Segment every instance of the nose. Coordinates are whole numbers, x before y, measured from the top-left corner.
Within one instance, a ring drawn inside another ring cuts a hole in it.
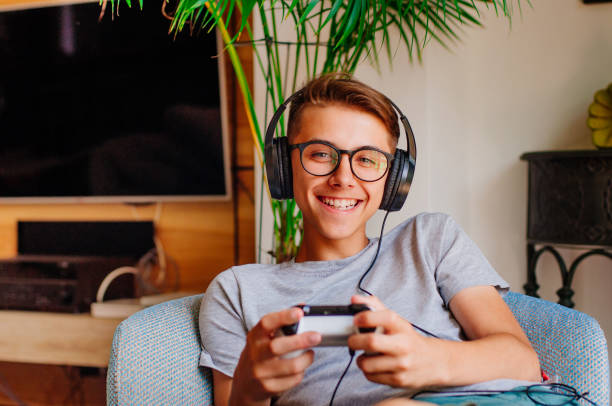
[[[338,187],[353,187],[356,181],[353,175],[352,171],[350,167],[350,160],[348,154],[343,153],[340,157],[340,161],[339,165],[335,171],[331,175],[329,179],[329,183],[333,186]]]

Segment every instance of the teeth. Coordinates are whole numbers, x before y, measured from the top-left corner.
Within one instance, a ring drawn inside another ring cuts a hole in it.
[[[353,208],[357,203],[359,201],[355,199],[334,199],[326,197],[323,197],[322,200],[324,203],[337,209],[346,210]]]

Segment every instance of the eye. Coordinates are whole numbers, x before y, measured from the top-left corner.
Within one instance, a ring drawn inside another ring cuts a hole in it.
[[[359,157],[358,157],[357,161],[360,166],[369,167],[373,167],[378,165],[380,163],[366,156],[361,156]]]
[[[374,150],[365,149],[358,152],[353,158],[353,163],[358,166],[362,168],[367,168],[380,169],[386,167],[386,158],[381,152]]]
[[[337,153],[333,149],[326,145],[316,144],[310,144],[304,151],[304,157],[308,160],[315,162],[322,163],[335,163],[337,159]]]
[[[328,152],[322,151],[318,151],[316,152],[312,152],[311,154],[311,158],[328,159],[330,158],[330,154]]]

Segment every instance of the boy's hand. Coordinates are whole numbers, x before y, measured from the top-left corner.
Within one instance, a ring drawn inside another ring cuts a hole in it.
[[[295,323],[303,317],[303,311],[298,308],[291,308],[279,312],[266,314],[247,334],[246,344],[243,350],[234,374],[230,404],[236,405],[267,404],[269,398],[298,384],[303,378],[303,374],[306,368],[311,365],[314,359],[314,352],[310,350],[294,358],[284,360],[281,356],[296,350],[307,349],[319,343],[321,339],[320,333],[308,332],[296,335],[283,337],[275,337],[275,332],[283,326]]]
[[[353,296],[350,302],[366,304],[374,310],[358,313],[354,318],[355,324],[359,327],[383,327],[384,333],[354,334],[348,340],[349,347],[354,350],[363,350],[369,353],[360,355],[357,360],[358,367],[363,371],[366,378],[371,381],[395,387],[412,388],[419,388],[437,386],[440,382],[438,378],[443,372],[441,366],[440,353],[436,349],[436,340],[424,337],[418,334],[410,323],[394,312],[386,308],[379,299],[375,297]]]

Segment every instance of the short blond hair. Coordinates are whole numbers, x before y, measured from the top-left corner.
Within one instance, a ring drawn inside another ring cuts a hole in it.
[[[397,145],[400,131],[396,111],[386,96],[374,89],[352,78],[348,73],[329,73],[314,79],[307,83],[300,94],[293,99],[290,109],[287,134],[291,138],[299,131],[303,109],[308,106],[323,106],[337,104],[355,108],[374,115],[381,120],[387,129],[395,145]]]

